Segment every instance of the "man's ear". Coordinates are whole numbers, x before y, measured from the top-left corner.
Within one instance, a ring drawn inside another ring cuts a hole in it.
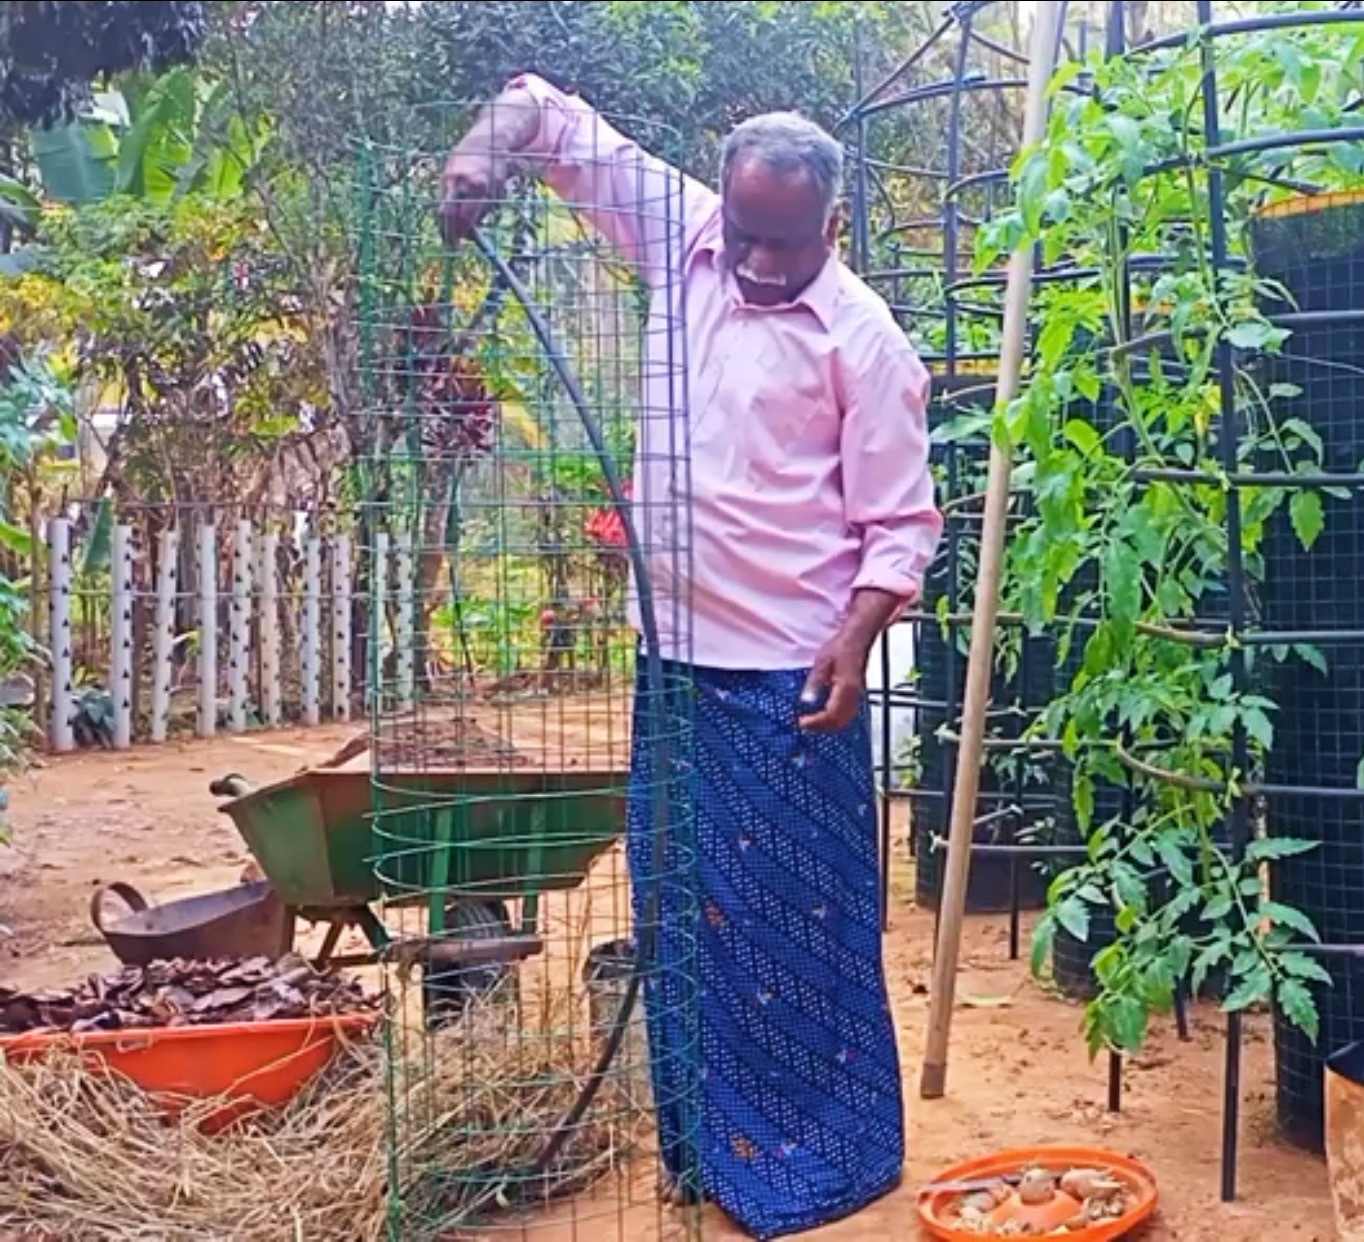
[[[830,213],[824,232],[825,241],[831,248],[836,246],[844,221],[843,212],[841,204],[835,204]]]

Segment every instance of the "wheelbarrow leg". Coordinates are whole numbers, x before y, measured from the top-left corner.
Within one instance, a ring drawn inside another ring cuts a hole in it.
[[[381,950],[389,944],[390,938],[384,925],[367,905],[359,908],[356,913],[356,920],[370,944],[376,951]]]
[[[321,971],[325,968],[334,951],[343,927],[343,921],[333,920],[329,925],[318,955],[314,960],[313,965],[315,969]]]

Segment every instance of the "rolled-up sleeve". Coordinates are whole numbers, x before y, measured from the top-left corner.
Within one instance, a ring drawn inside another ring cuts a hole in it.
[[[930,387],[929,373],[897,329],[888,326],[869,335],[845,362],[841,449],[846,522],[861,535],[862,560],[852,589],[879,589],[900,598],[902,606],[919,598],[924,574],[935,553],[942,529],[942,517],[936,506],[928,455],[927,407]]]
[[[568,205],[581,212],[635,269],[646,284],[657,285],[682,269],[686,252],[719,203],[715,192],[669,165],[617,130],[583,98],[567,93],[535,74],[524,74],[507,84],[525,90],[533,100],[538,114],[538,129],[529,144],[517,152]]]

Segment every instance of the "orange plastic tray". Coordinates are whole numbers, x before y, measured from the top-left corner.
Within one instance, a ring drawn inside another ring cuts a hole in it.
[[[1113,1152],[1088,1147],[1050,1146],[1014,1149],[960,1163],[941,1172],[921,1189],[918,1204],[921,1224],[928,1233],[947,1242],[987,1242],[992,1237],[1010,1236],[969,1232],[956,1227],[956,1205],[962,1196],[960,1191],[934,1191],[935,1183],[953,1183],[1015,1174],[1034,1166],[1059,1172],[1078,1167],[1102,1169],[1126,1185],[1134,1205],[1119,1219],[1096,1223],[1064,1235],[1072,1242],[1104,1242],[1121,1237],[1152,1216],[1158,1203],[1155,1176],[1139,1161]],[[1044,1228],[1055,1228],[1070,1212],[1061,1212],[1053,1205],[1075,1205],[1075,1201],[1060,1193],[1050,1206],[1058,1218],[1036,1223]]]
[[[206,1115],[201,1128],[212,1133],[260,1107],[282,1105],[329,1062],[342,1035],[361,1035],[375,1024],[378,1015],[365,1013],[247,1023],[156,1028],[79,1034],[35,1032],[0,1038],[0,1056],[16,1061],[29,1060],[59,1049],[87,1053],[91,1062],[122,1074],[157,1098],[168,1111],[177,1112],[189,1098],[226,1097],[236,1102]]]

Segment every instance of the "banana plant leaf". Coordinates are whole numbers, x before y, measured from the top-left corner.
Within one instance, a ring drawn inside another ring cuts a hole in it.
[[[109,196],[116,184],[118,145],[113,129],[102,122],[78,120],[67,125],[31,132],[32,152],[40,172],[46,193],[52,198],[71,205],[81,205],[99,201]]]

